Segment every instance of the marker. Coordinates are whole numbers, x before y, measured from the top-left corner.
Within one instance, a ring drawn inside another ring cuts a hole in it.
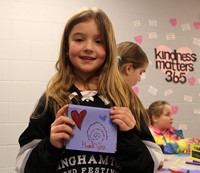
[[[187,161],[185,163],[187,164],[196,165],[200,166],[200,162]]]

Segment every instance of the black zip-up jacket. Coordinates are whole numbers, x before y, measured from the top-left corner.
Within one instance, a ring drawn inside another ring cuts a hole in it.
[[[49,100],[48,109],[44,116],[33,119],[31,118],[28,126],[19,138],[20,149],[19,153],[17,157],[16,166],[16,171],[22,173],[91,173],[89,172],[96,173],[154,173],[154,162],[150,153],[146,146],[142,141],[143,140],[148,141],[154,144],[154,140],[141,115],[141,132],[139,132],[135,129],[125,132],[118,131],[117,142],[117,150],[114,154],[110,153],[105,153],[81,151],[74,150],[58,149],[51,145],[50,140],[50,128],[55,119],[55,115],[53,109],[53,101]],[[93,96],[94,100],[90,101],[86,100],[81,102],[81,105],[100,107],[108,108],[99,96],[98,94]],[[45,94],[40,99],[33,113],[35,117],[39,116],[44,109],[45,103]],[[78,89],[74,86],[71,87],[71,93],[76,93],[80,99],[82,96]],[[72,99],[73,104],[77,104],[76,99]]]

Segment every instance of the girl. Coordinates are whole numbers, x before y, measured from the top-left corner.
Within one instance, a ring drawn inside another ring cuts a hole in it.
[[[135,85],[141,80],[141,76],[146,70],[148,66],[149,62],[147,57],[145,53],[141,48],[140,46],[134,43],[129,41],[125,41],[118,44],[117,47],[118,53],[119,63],[118,67],[124,78],[128,83],[130,86],[134,86]]]
[[[84,172],[129,173],[152,173],[154,169],[154,162],[148,149],[142,140],[145,140],[153,143],[154,141],[146,123],[148,117],[143,114],[145,112],[140,102],[126,83],[121,76],[117,66],[117,56],[116,45],[113,28],[111,22],[105,13],[101,10],[96,8],[82,10],[70,18],[65,27],[62,39],[59,57],[56,66],[56,73],[49,82],[46,91],[39,100],[37,105],[30,118],[30,121],[28,126],[19,138],[20,150],[17,158],[16,167],[16,171],[22,173],[64,173],[73,172],[80,173]],[[68,108],[68,104],[73,104],[90,106],[106,108],[110,108],[110,118],[118,127],[117,150],[114,154],[73,150],[66,150],[64,146],[64,141],[69,141],[74,134],[73,127],[75,123],[72,119],[66,116]]]
[[[118,44],[117,43],[118,59],[118,66],[121,73],[125,80],[128,84],[131,88],[132,87],[137,84],[140,80],[141,75],[146,71],[149,62],[147,57],[145,53],[141,48],[140,46],[134,43],[129,41],[125,41]],[[160,169],[163,165],[164,160],[164,156],[161,149],[157,144],[146,141],[143,140],[150,152],[154,161],[155,167],[154,165],[154,170]]]
[[[190,144],[198,142],[198,138],[184,138],[182,130],[178,130],[173,127],[172,126],[173,122],[173,118],[171,105],[168,102],[160,100],[154,102],[150,105],[148,109],[148,113],[151,119],[151,124],[150,129],[155,140],[157,144],[159,144],[162,148],[165,154],[173,154],[182,153],[186,152],[189,148]]]

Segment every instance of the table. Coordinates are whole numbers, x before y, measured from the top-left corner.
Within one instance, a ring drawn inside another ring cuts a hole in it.
[[[193,161],[189,158],[189,154],[180,154],[166,155],[165,153],[165,159],[163,168],[160,170],[156,172],[159,173],[200,173],[200,165],[187,164],[184,162],[189,161]]]

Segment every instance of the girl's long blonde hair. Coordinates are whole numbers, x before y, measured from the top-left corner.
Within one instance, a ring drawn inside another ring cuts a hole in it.
[[[69,89],[73,84],[76,77],[73,70],[73,66],[70,61],[68,55],[69,45],[68,41],[70,33],[74,26],[80,23],[93,19],[95,20],[98,26],[103,42],[106,52],[106,57],[105,62],[102,66],[97,73],[97,90],[99,94],[106,98],[111,102],[111,106],[115,106],[129,107],[135,117],[137,123],[136,125],[137,129],[140,129],[140,114],[144,115],[144,118],[147,122],[148,118],[146,115],[146,112],[139,99],[125,81],[121,75],[118,69],[118,65],[116,44],[114,32],[112,24],[108,17],[101,9],[95,8],[88,8],[80,11],[70,18],[65,26],[61,42],[59,57],[56,63],[56,74],[52,77],[47,86],[46,93],[46,105],[45,109],[47,109],[49,98],[52,98],[54,101],[54,109],[55,115],[62,106],[71,103],[69,96]]]

